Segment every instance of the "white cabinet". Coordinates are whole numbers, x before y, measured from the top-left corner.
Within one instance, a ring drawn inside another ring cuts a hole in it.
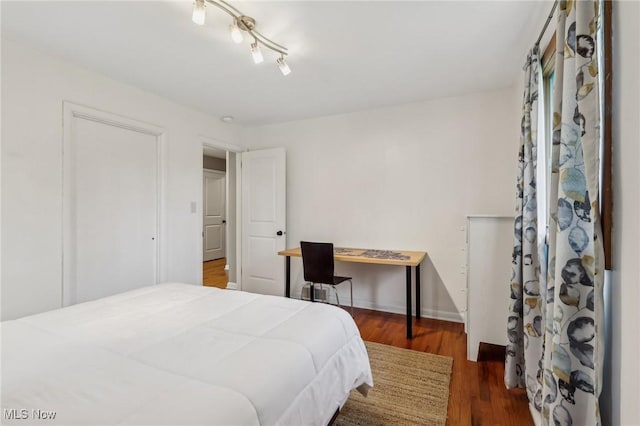
[[[479,216],[468,216],[467,229],[467,251],[468,255],[467,270],[467,310],[466,319],[467,343],[467,359],[473,361],[477,361],[478,351],[480,342],[506,346],[507,342],[506,329],[506,323],[509,303],[511,271],[511,263],[513,244],[513,217],[477,215]]]

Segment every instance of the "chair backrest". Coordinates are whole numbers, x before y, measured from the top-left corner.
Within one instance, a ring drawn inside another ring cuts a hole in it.
[[[334,268],[334,247],[332,243],[307,242],[301,241],[301,248],[303,265],[304,279],[308,282],[328,284],[333,284]]]

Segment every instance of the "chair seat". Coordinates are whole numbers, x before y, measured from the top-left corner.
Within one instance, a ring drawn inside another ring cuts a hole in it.
[[[333,279],[333,285],[337,285],[341,283],[353,279],[350,277],[334,276]]]

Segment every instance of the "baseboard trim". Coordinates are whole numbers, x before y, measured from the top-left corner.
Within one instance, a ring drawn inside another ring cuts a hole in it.
[[[235,290],[239,289],[238,288],[237,283],[232,282],[228,282],[227,285],[226,289]]]
[[[458,312],[452,312],[435,310],[422,308],[421,311],[421,317],[442,320],[459,323],[464,323],[464,317]],[[354,300],[354,307],[399,314],[406,314],[406,306],[384,305],[362,300]],[[415,316],[415,311],[412,312]]]

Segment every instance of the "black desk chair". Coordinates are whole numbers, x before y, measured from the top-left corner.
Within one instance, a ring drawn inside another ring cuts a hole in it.
[[[310,300],[315,302],[315,284],[320,284],[322,290],[324,284],[330,286],[335,291],[337,304],[340,306],[339,298],[336,286],[346,281],[350,282],[351,310],[351,314],[353,317],[353,301],[352,278],[348,277],[334,276],[334,247],[332,243],[307,242],[301,241],[301,247],[304,276],[305,281],[310,284]]]

